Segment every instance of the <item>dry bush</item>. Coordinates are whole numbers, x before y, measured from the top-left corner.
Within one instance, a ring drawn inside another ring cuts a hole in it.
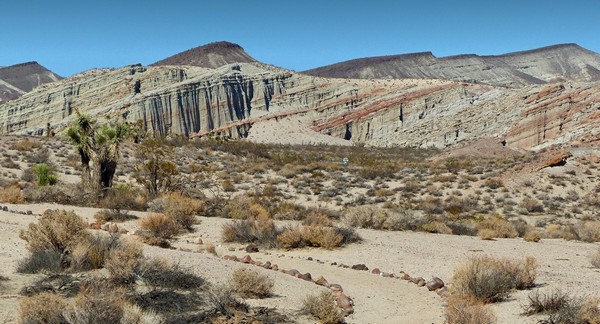
[[[18,262],[17,269],[16,269],[18,273],[23,273],[32,274],[42,272],[60,272],[63,268],[63,259],[64,257],[62,253],[56,250],[52,249],[46,250],[38,250],[30,252],[28,256]]]
[[[99,207],[111,210],[121,211],[126,210],[132,210],[143,211],[147,203],[147,197],[145,193],[138,189],[131,189],[128,185],[122,184],[115,187],[108,189],[103,198],[98,203]]]
[[[111,251],[116,248],[121,244],[121,240],[119,234],[106,235],[103,233],[95,233],[94,235],[90,235],[83,239],[77,242],[70,254],[71,262],[71,268],[76,271],[86,271],[94,269],[98,269],[103,267]]]
[[[20,152],[30,152],[34,150],[34,149],[38,149],[42,147],[42,144],[37,141],[32,141],[28,139],[24,139],[12,145],[11,144],[10,149],[19,151]]]
[[[447,306],[445,312],[446,323],[451,324],[465,324],[496,323],[497,319],[490,306],[472,297],[458,296],[450,296],[448,299]]]
[[[596,324],[600,323],[600,297],[591,297],[584,301],[583,301],[578,313],[579,316],[584,323]]]
[[[508,296],[510,289],[522,289],[532,287],[537,274],[537,264],[534,257],[528,257],[523,260],[496,259],[489,257],[474,257],[454,271],[452,288],[454,294],[461,296],[470,296],[484,302],[492,302],[500,300]]]
[[[596,268],[600,268],[600,248],[597,249],[597,250],[589,255],[589,259],[592,266]]]
[[[305,242],[310,246],[317,247],[322,247],[326,249],[333,249],[341,246],[344,239],[342,235],[337,232],[335,228],[331,227],[317,226],[308,226],[302,228],[302,237]]]
[[[529,212],[542,212],[544,211],[544,207],[542,203],[536,199],[527,197],[522,200],[522,201],[519,205],[519,207],[523,208]]]
[[[106,282],[101,280],[95,280],[84,283],[80,291],[74,299],[73,308],[67,316],[70,322],[77,323],[119,323],[123,317],[125,308],[131,304],[127,301],[127,290],[117,286],[113,286]]]
[[[303,221],[302,224],[306,226],[310,226],[314,225],[319,226],[327,226],[329,227],[333,225],[333,221],[326,215],[320,212],[316,211],[310,211]]]
[[[150,213],[143,217],[140,221],[140,227],[144,230],[149,231],[152,236],[158,238],[168,240],[179,234],[180,227],[172,217],[164,214],[154,213]]]
[[[408,210],[396,211],[391,211],[374,206],[360,206],[346,209],[343,213],[341,220],[345,225],[353,227],[367,228],[383,230],[415,230],[419,228],[423,222],[423,221],[416,216],[413,211]]]
[[[317,295],[310,295],[305,298],[303,302],[303,309],[308,313],[318,319],[322,324],[336,324],[344,322],[344,318],[336,304],[336,296],[330,291],[323,291]]]
[[[152,311],[151,310],[145,311],[136,305],[126,305],[123,309],[123,315],[120,323],[125,324],[161,324],[166,322],[163,317]]]
[[[235,270],[230,279],[231,284],[235,291],[243,298],[263,298],[271,296],[273,292],[274,280],[268,276],[260,273],[255,270],[244,268],[239,268]]]
[[[248,312],[248,306],[242,301],[237,298],[234,289],[229,285],[217,285],[210,288],[208,292],[208,302],[212,309],[215,314],[221,314],[230,317],[234,315],[237,311]]]
[[[600,221],[586,221],[578,224],[575,228],[578,237],[581,241],[588,242],[600,242]]]
[[[20,323],[27,324],[43,323],[52,324],[59,324],[68,323],[63,313],[66,311],[69,305],[67,300],[60,295],[50,292],[43,292],[29,297],[25,297],[20,300],[18,318]]]
[[[237,220],[222,225],[222,240],[226,242],[253,243],[271,247],[275,247],[277,244],[277,237],[281,231],[277,228],[272,220],[267,218],[259,218],[257,219],[251,219]]]
[[[531,229],[527,231],[523,237],[524,240],[528,242],[539,242],[541,239],[541,234],[539,230],[535,229]]]
[[[453,234],[453,230],[447,225],[444,223],[440,221],[435,220],[421,225],[421,230],[431,233],[448,234]]]
[[[285,228],[281,234],[277,236],[277,241],[281,247],[286,249],[299,248],[307,246],[318,247],[322,247],[328,249],[333,249],[341,246],[345,243],[345,238],[338,228],[318,226],[306,226],[304,227],[291,227]]]
[[[118,247],[111,250],[104,264],[104,268],[109,272],[111,282],[118,284],[129,284],[134,282],[136,273],[139,267],[140,261],[142,257],[142,251],[138,244],[125,241],[121,241]]]
[[[31,252],[43,250],[55,250],[64,254],[66,250],[71,248],[80,240],[89,234],[85,231],[87,224],[83,219],[72,211],[56,210],[46,210],[37,223],[30,223],[27,230],[21,230],[19,237],[27,242],[29,251]]]
[[[267,209],[258,202],[252,199],[245,196],[236,196],[227,202],[227,203],[223,208],[221,212],[221,217],[227,218],[238,219],[261,218],[270,218],[270,214]]]
[[[162,213],[171,217],[184,229],[191,230],[193,226],[198,223],[196,215],[203,213],[205,205],[203,201],[185,196],[180,193],[175,192],[171,193],[167,193],[151,202],[150,206],[150,210],[157,213]]]
[[[492,216],[485,219],[477,224],[478,234],[482,239],[501,238],[513,238],[519,236],[513,224],[498,216]]]
[[[132,215],[119,209],[104,209],[106,210],[101,210],[97,212],[94,216],[94,218],[99,224],[103,224],[109,222],[123,222],[134,219],[137,219],[137,216]]]
[[[204,285],[205,282],[203,278],[195,274],[189,269],[182,268],[179,264],[170,262],[163,259],[151,259],[149,260],[145,260],[140,266],[139,275],[144,282],[148,285],[155,288],[158,287],[176,289],[184,289],[188,290],[198,288]]]
[[[559,290],[556,290],[546,294],[540,293],[540,290],[535,290],[528,295],[528,304],[524,306],[524,313],[527,315],[532,315],[542,313],[551,313],[556,312],[565,307],[569,307],[571,300],[567,293],[565,293]]]
[[[14,184],[10,186],[5,188],[0,189],[0,202],[3,203],[18,204],[22,204],[26,202],[24,197],[18,184]]]

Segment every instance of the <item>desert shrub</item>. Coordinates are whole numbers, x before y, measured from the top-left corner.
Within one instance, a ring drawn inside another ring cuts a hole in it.
[[[19,237],[27,242],[29,251],[50,250],[55,250],[61,253],[65,253],[65,251],[73,246],[79,240],[88,235],[86,231],[87,225],[83,219],[72,211],[58,210],[46,210],[37,223],[30,223],[27,230],[21,230]]]
[[[263,298],[271,296],[273,291],[274,280],[268,276],[260,273],[255,270],[244,268],[238,268],[233,273],[230,279],[233,288],[242,298]]]
[[[137,216],[133,215],[121,210],[117,209],[105,209],[101,210],[94,214],[94,218],[98,223],[103,224],[109,222],[124,222],[133,219],[137,219]]]
[[[63,261],[64,255],[60,252],[51,248],[46,250],[40,250],[30,251],[29,255],[23,259],[18,262],[17,268],[17,272],[22,273],[32,274],[42,272],[44,271],[49,272],[60,272],[63,268]]]
[[[125,324],[158,324],[165,323],[164,318],[153,311],[149,310],[145,311],[136,305],[128,304],[123,309],[123,315],[120,323]]]
[[[142,250],[137,244],[125,241],[121,241],[118,247],[111,249],[104,263],[104,268],[109,272],[111,282],[118,284],[129,284],[134,282],[137,270],[138,271],[142,256]]]
[[[528,257],[522,261],[503,259],[497,259],[489,257],[477,257],[471,259],[459,267],[455,272],[453,276],[453,283],[452,288],[454,293],[460,296],[470,296],[484,302],[492,302],[500,300],[508,296],[510,289],[523,289],[533,286],[536,275],[537,263],[533,257]]]
[[[539,242],[541,239],[541,234],[539,230],[535,229],[531,229],[527,231],[523,237],[524,240],[530,242]]]
[[[304,311],[318,319],[322,324],[334,324],[343,323],[344,319],[339,309],[336,304],[336,296],[330,291],[323,291],[317,295],[310,295],[305,298],[303,302],[303,307]]]
[[[317,211],[310,211],[303,221],[302,224],[306,226],[316,225],[317,226],[331,226],[333,225],[333,221],[326,215]]]
[[[578,237],[581,241],[588,242],[600,242],[600,221],[586,221],[578,224],[575,228],[576,233]]]
[[[315,247],[322,247],[326,249],[333,249],[341,246],[344,239],[342,235],[337,232],[335,228],[331,227],[319,226],[304,226],[301,231],[303,240],[310,246]]]
[[[32,151],[35,149],[41,148],[42,144],[40,142],[36,141],[32,141],[28,139],[24,139],[10,146],[11,149],[16,150],[20,152]]]
[[[497,189],[503,187],[504,187],[503,181],[501,179],[495,178],[491,178],[485,180],[482,185],[488,188],[493,189]]]
[[[516,230],[512,224],[499,216],[492,216],[485,219],[477,224],[478,236],[488,239],[491,238],[513,238],[519,236]]]
[[[133,189],[129,186],[125,184],[121,184],[117,186],[106,190],[105,194],[99,202],[99,207],[120,212],[126,210],[134,210],[143,211],[147,202],[147,194],[138,189]]]
[[[64,313],[68,306],[68,301],[60,295],[50,292],[43,292],[29,297],[25,297],[20,300],[18,317],[20,323],[27,324],[47,323],[48,324],[59,324],[68,323],[63,313]]]
[[[453,234],[453,230],[447,225],[444,223],[440,221],[435,220],[421,225],[421,230],[431,233],[448,234]]]
[[[221,211],[221,217],[228,218],[236,219],[259,218],[270,218],[270,215],[267,209],[258,202],[248,197],[244,196],[236,196],[228,201]]]
[[[523,199],[519,205],[519,207],[523,208],[529,212],[543,212],[544,210],[543,204],[539,201],[536,199],[527,197]]]
[[[284,229],[281,234],[277,236],[277,241],[281,247],[286,249],[299,248],[307,246],[318,247],[322,247],[328,249],[333,249],[342,246],[345,240],[344,234],[340,233],[339,228],[318,226],[307,226],[303,227],[289,227]]]
[[[544,294],[538,291],[528,294],[529,303],[523,307],[526,315],[547,314],[547,318],[540,321],[542,323],[562,323],[587,324],[600,323],[600,298],[595,297],[586,299],[572,297],[558,290]]]
[[[148,231],[154,237],[167,240],[172,238],[179,233],[180,227],[172,217],[164,214],[154,213],[150,213],[143,217],[140,221],[140,227],[144,230]]]
[[[345,225],[355,227],[376,229],[385,230],[415,230],[419,228],[423,221],[415,215],[413,211],[406,210],[400,211],[391,211],[373,206],[360,206],[346,209],[343,213],[341,220]]]
[[[165,194],[159,198],[154,200],[150,206],[151,211],[164,214],[170,216],[184,229],[191,230],[193,225],[199,223],[195,216],[202,213],[204,209],[204,205],[203,201],[187,197],[179,193],[174,192]]]
[[[306,213],[306,208],[296,204],[294,204],[284,200],[278,200],[275,204],[271,204],[273,207],[269,209],[274,219],[285,220],[299,220],[303,218]]]
[[[556,312],[565,307],[569,307],[571,302],[571,298],[565,293],[559,290],[556,290],[545,294],[540,292],[539,290],[535,290],[528,295],[528,304],[524,306],[524,311],[526,315],[530,315],[542,313],[552,313]]]
[[[13,184],[8,187],[4,188],[0,188],[0,202],[4,203],[17,204],[21,204],[25,203],[25,200],[22,193],[21,189],[18,184]]]
[[[139,275],[146,284],[152,287],[156,287],[178,289],[193,289],[201,287],[205,283],[204,279],[192,272],[191,269],[182,268],[179,264],[170,262],[163,259],[150,259],[143,262],[140,267]]]
[[[33,186],[25,188],[23,191],[25,198],[28,202],[37,203],[44,202],[64,204],[82,205],[82,202],[89,206],[89,200],[80,189],[73,185],[65,184],[58,184],[51,186]]]
[[[220,314],[230,317],[234,315],[237,311],[242,311],[244,312],[248,310],[248,306],[242,301],[237,298],[234,289],[229,285],[215,285],[209,289],[208,294],[208,302],[212,309],[215,314]]]
[[[81,290],[74,299],[73,308],[68,315],[69,322],[80,323],[119,323],[123,316],[125,308],[130,305],[127,301],[126,295],[128,291],[117,286],[113,286],[102,280],[85,282]]]
[[[222,240],[226,242],[253,243],[271,247],[275,247],[277,244],[277,237],[280,233],[280,229],[277,228],[272,220],[267,218],[260,218],[256,219],[250,219],[236,220],[222,225]]]
[[[496,323],[497,319],[489,305],[486,304],[472,297],[456,296],[450,296],[448,299],[447,306],[445,312],[446,323],[451,324],[469,324],[492,323]]]
[[[76,271],[86,271],[94,269],[98,269],[104,267],[105,262],[108,258],[110,252],[121,244],[121,240],[118,234],[106,235],[103,233],[94,233],[96,234],[87,236],[83,239],[79,240],[70,253],[71,263],[71,268]]]
[[[36,183],[39,186],[44,186],[57,184],[58,178],[49,165],[44,163],[36,164],[32,169],[33,173],[35,177]]]
[[[343,239],[341,243],[342,245],[346,245],[362,241],[362,238],[357,232],[354,228],[348,227],[335,227],[336,232],[341,235]]]
[[[600,268],[600,249],[599,247],[596,251],[591,254],[590,253],[589,259],[592,266],[596,268]]]

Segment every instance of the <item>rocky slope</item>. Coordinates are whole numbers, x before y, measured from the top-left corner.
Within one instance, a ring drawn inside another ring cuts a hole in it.
[[[0,67],[0,104],[4,101],[15,99],[28,92],[37,86],[62,79],[62,78],[36,62],[30,62],[6,67]]]
[[[538,49],[495,56],[464,55],[436,58],[431,52],[357,59],[305,71],[304,74],[323,77],[377,79],[404,78],[435,79],[450,80],[512,87],[566,81],[587,82],[600,80],[600,55],[585,49],[575,44],[563,44]]]
[[[191,49],[154,63],[153,66],[176,65],[188,65],[211,68],[216,68],[233,63],[245,63],[258,62],[248,54],[247,54],[241,46],[237,44],[226,42],[216,42]]]
[[[132,121],[142,120],[148,131],[156,135],[203,136],[212,133],[236,138],[249,136],[255,129],[264,132],[259,141],[278,142],[278,138],[268,134],[264,129],[285,125],[287,132],[301,136],[309,131],[338,139],[378,146],[406,145],[443,147],[482,137],[491,137],[510,146],[525,148],[541,148],[548,145],[569,143],[598,144],[599,136],[600,83],[559,83],[529,86],[517,89],[477,84],[435,80],[354,80],[317,78],[259,64],[241,63],[211,69],[189,66],[162,66],[154,67],[130,66],[118,69],[93,70],[61,81],[39,87],[19,99],[0,106],[0,134],[44,134],[47,122],[57,129],[65,127],[73,116],[75,108],[95,116],[110,115]]]

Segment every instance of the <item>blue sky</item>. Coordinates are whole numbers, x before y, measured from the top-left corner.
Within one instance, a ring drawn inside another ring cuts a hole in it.
[[[326,1],[274,1],[270,0],[254,1],[199,1],[174,0],[168,1],[139,0],[75,1],[22,0],[4,2],[0,7],[0,67],[35,60],[64,77],[95,67],[117,67],[136,63],[149,64],[182,51],[214,41],[225,40],[241,44],[250,55],[261,61],[299,71],[350,59],[362,57],[429,51],[438,57],[470,53],[490,55],[535,48],[560,43],[576,43],[595,52],[600,52],[600,0],[543,1],[512,0],[496,1],[380,1]]]

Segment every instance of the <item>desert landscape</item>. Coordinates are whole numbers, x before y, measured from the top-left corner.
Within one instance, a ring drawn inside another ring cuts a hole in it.
[[[188,50],[148,66],[92,69],[64,79],[36,63],[0,68],[0,281],[0,321],[8,323],[600,323],[600,90],[600,55],[572,43],[495,56],[470,55],[436,58],[430,52],[361,59],[299,72],[258,62],[235,43],[219,42]]]

